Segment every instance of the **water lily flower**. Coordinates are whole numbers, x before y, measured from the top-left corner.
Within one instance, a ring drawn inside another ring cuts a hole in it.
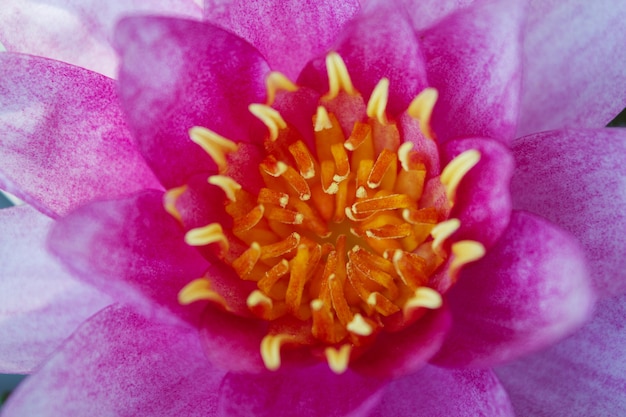
[[[299,2],[283,1],[207,3],[203,22],[168,16],[137,16],[121,19],[112,38],[107,25],[94,25],[93,39],[111,39],[118,55],[100,68],[93,59],[89,67],[108,74],[119,63],[118,80],[61,61],[13,52],[0,54],[0,185],[31,205],[0,211],[6,237],[1,244],[0,372],[34,372],[11,397],[2,415],[184,415],[478,416],[619,414],[624,409],[620,319],[623,315],[624,261],[620,253],[626,219],[617,208],[624,202],[625,131],[600,128],[625,105],[619,89],[605,89],[606,82],[626,84],[622,69],[601,59],[623,54],[619,41],[626,28],[612,12],[581,2],[531,4],[496,1]],[[14,26],[1,32],[8,50],[37,53],[30,40],[20,40]],[[64,45],[53,56],[80,64]],[[596,36],[606,43],[583,48],[581,41]],[[571,14],[585,11],[583,28]],[[556,27],[574,31],[556,39]],[[591,322],[569,338],[561,341],[591,318]]]

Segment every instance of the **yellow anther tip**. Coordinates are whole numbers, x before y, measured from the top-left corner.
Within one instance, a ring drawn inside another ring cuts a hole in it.
[[[351,95],[355,94],[356,92],[353,85],[346,65],[344,61],[338,53],[334,52],[330,52],[326,57],[326,64],[329,83],[329,91],[325,97],[329,99],[335,98],[339,93],[342,90]]]
[[[267,104],[270,105],[274,102],[277,92],[281,90],[286,91],[292,92],[297,91],[298,87],[282,73],[275,71],[271,71],[266,78],[267,100]]]
[[[330,369],[337,375],[343,374],[348,368],[350,358],[350,354],[352,349],[350,345],[344,345],[337,349],[333,347],[327,347],[324,352]]]
[[[388,121],[385,113],[388,101],[389,91],[389,79],[385,78],[382,78],[373,90],[367,105],[366,112],[369,118],[377,119],[379,123],[385,125]]]
[[[269,132],[270,140],[274,141],[278,138],[279,130],[287,128],[287,124],[278,111],[267,105],[257,103],[253,103],[248,106],[249,111],[266,125]]]
[[[419,121],[420,129],[425,136],[432,139],[433,137],[430,122],[433,110],[438,98],[438,91],[434,88],[428,87],[421,91],[410,104],[407,110],[407,112],[410,116]]]
[[[456,274],[460,269],[462,267],[467,264],[481,259],[486,253],[484,245],[478,241],[467,240],[455,242],[451,247],[451,250],[454,257],[449,268],[451,274]]]

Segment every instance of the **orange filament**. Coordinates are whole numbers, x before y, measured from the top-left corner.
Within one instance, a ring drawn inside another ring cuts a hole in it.
[[[245,302],[252,314],[271,323],[269,332],[261,344],[261,355],[268,370],[279,369],[282,349],[307,346],[324,358],[335,373],[344,373],[356,352],[372,343],[372,338],[385,329],[385,319],[396,314],[414,318],[416,309],[439,309],[443,300],[430,280],[450,255],[450,273],[455,275],[462,266],[483,256],[485,250],[478,242],[466,241],[443,245],[461,226],[456,218],[440,221],[441,211],[420,204],[426,178],[426,164],[408,142],[376,150],[375,144],[394,143],[376,135],[399,135],[396,125],[386,114],[389,82],[383,79],[376,88],[363,117],[357,117],[348,138],[328,103],[356,93],[342,58],[332,52],[327,59],[330,88],[312,117],[313,146],[309,147],[296,129],[292,128],[271,105],[277,90],[295,91],[296,86],[274,73],[268,81],[268,105],[252,104],[249,110],[267,125],[266,149],[267,155],[257,168],[265,184],[255,195],[225,175],[228,166],[227,153],[236,152],[236,145],[214,133],[194,128],[195,139],[215,160],[221,173],[208,181],[225,191],[225,210],[233,219],[232,230],[224,231],[215,223],[187,232],[188,243],[197,246],[219,243],[223,260],[244,280],[256,282],[257,287]],[[476,164],[480,155],[474,150],[451,162],[440,177],[451,205],[462,177]],[[430,133],[429,120],[437,92],[428,90],[413,103],[409,114],[419,119],[423,130]],[[205,281],[195,281],[181,291],[181,302],[218,299]],[[185,188],[168,192],[165,202],[169,212],[176,216],[175,201]],[[296,335],[284,332],[283,321],[292,324],[295,317],[301,328]],[[238,245],[230,244],[229,239],[239,239]]]

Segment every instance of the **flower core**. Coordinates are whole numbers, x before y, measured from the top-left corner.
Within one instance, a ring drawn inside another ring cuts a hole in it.
[[[248,190],[226,174],[230,157],[238,152],[238,144],[202,127],[193,127],[189,136],[212,157],[221,172],[208,178],[209,183],[223,190],[225,197],[224,209],[233,220],[232,228],[226,229],[218,222],[207,222],[206,226],[188,230],[184,240],[192,246],[214,246],[220,259],[232,268],[242,280],[257,283],[245,301],[250,314],[269,322],[268,333],[260,344],[261,355],[267,369],[274,370],[281,366],[281,348],[306,347],[314,354],[325,358],[333,372],[340,373],[384,331],[398,331],[418,320],[427,310],[442,307],[442,294],[451,284],[460,267],[483,256],[484,248],[476,241],[460,241],[446,247],[445,242],[460,226],[459,220],[448,218],[458,185],[464,176],[480,160],[480,153],[473,150],[462,153],[445,167],[439,176],[429,173],[430,162],[409,138],[403,138],[396,121],[389,120],[386,111],[389,81],[383,77],[372,93],[367,105],[353,85],[340,55],[331,52],[326,61],[329,83],[329,92],[320,98],[315,114],[311,115],[312,140],[308,140],[272,106],[277,95],[293,93],[299,88],[279,73],[271,73],[268,79],[268,103],[250,105],[249,110],[266,125],[268,132],[264,142],[265,156],[257,167],[264,184],[259,190]],[[407,111],[422,132],[423,140],[434,141],[428,121],[437,97],[436,90],[426,89],[415,98]],[[210,276],[190,282],[178,295],[182,305],[205,299],[229,309],[228,301],[212,289]],[[184,186],[166,192],[165,208],[180,220],[175,201],[187,190]]]

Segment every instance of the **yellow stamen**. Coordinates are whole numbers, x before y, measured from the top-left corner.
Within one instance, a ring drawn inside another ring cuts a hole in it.
[[[385,113],[389,94],[389,79],[382,77],[372,92],[368,103],[366,112],[368,116],[373,119],[376,118],[380,124],[385,125],[389,122],[388,121]]]
[[[409,171],[411,169],[410,162],[410,155],[409,153],[412,149],[414,145],[412,142],[406,141],[399,147],[397,152],[399,161],[400,161],[402,167],[405,171]]]
[[[269,320],[272,314],[273,303],[272,299],[259,290],[255,290],[251,292],[246,301],[246,303],[251,312],[252,312],[257,316],[264,319]]]
[[[189,135],[191,140],[202,147],[209,155],[213,160],[221,171],[226,168],[226,154],[236,152],[238,148],[236,143],[204,127],[194,126],[189,131]]]
[[[412,310],[419,308],[437,309],[441,307],[443,302],[440,293],[433,289],[428,287],[420,287],[415,290],[414,294],[406,303],[403,308],[403,313],[406,317]]]
[[[237,191],[241,190],[241,185],[231,178],[227,176],[223,175],[216,175],[209,177],[208,182],[213,185],[217,186],[223,190],[227,197],[230,201],[235,202],[236,200],[236,195]]]
[[[212,223],[206,226],[189,230],[185,235],[184,241],[191,246],[203,246],[215,243],[220,244],[223,252],[228,251],[228,241],[220,224],[218,223]]]
[[[431,231],[431,235],[433,239],[432,247],[434,251],[439,251],[443,244],[446,239],[459,229],[461,224],[460,220],[452,218],[437,224]]]
[[[326,64],[329,83],[329,91],[325,97],[325,98],[330,99],[336,98],[341,90],[342,90],[351,95],[355,94],[356,92],[353,85],[345,63],[339,54],[332,52],[326,56]]]
[[[373,332],[373,327],[365,320],[361,314],[357,313],[354,317],[352,321],[348,323],[346,327],[348,331],[357,335],[364,336],[370,336]]]
[[[269,136],[271,141],[274,141],[278,138],[279,130],[284,129],[288,126],[282,117],[279,112],[271,107],[261,104],[254,103],[248,106],[250,112],[258,118],[265,124],[269,131]]]
[[[267,102],[268,106],[273,104],[276,96],[276,93],[281,90],[292,92],[297,91],[298,87],[282,73],[275,71],[271,71],[266,78]]]
[[[261,254],[261,249],[260,245],[256,242],[252,242],[249,248],[245,251],[237,258],[231,263],[233,268],[241,278],[245,278],[252,271],[259,259]]]
[[[289,146],[289,150],[292,155],[298,166],[300,171],[300,175],[305,179],[310,179],[314,177],[316,172],[313,157],[305,144],[300,140],[295,143]]]
[[[187,184],[182,186],[176,187],[168,190],[164,193],[163,202],[165,210],[171,215],[179,221],[182,221],[182,217],[176,206],[176,202],[180,196],[186,192],[188,188]]]
[[[434,88],[429,87],[421,91],[416,98],[412,101],[407,110],[408,114],[419,121],[420,129],[427,138],[433,139],[434,135],[430,125],[430,121],[434,106],[438,98],[438,91]]]
[[[451,249],[453,256],[453,258],[449,268],[450,275],[456,276],[462,267],[467,264],[480,259],[485,255],[486,251],[484,247],[480,242],[468,240],[463,241],[459,241],[452,244]]]
[[[327,347],[324,352],[329,366],[334,373],[338,375],[343,374],[347,370],[350,358],[350,354],[352,349],[350,345],[344,344],[338,350],[333,347]]]
[[[479,151],[472,149],[463,152],[454,158],[442,171],[440,178],[441,183],[446,187],[446,195],[449,201],[453,204],[457,189],[459,184],[466,174],[480,161],[481,155]]]
[[[273,204],[285,208],[289,202],[289,195],[285,193],[275,190],[266,188],[262,188],[258,195],[257,202],[261,204]]]
[[[330,129],[333,127],[332,123],[329,116],[328,112],[324,106],[318,106],[317,111],[315,118],[314,132],[319,132],[323,130]]]
[[[284,334],[271,335],[267,334],[261,341],[260,350],[262,359],[267,369],[271,371],[275,371],[279,369],[281,365],[281,357],[280,353],[281,347],[292,339],[291,336]]]
[[[215,291],[211,289],[211,284],[209,280],[205,278],[200,278],[190,282],[178,292],[178,302],[182,305],[187,305],[197,301],[205,300],[206,301],[211,301],[225,308],[228,307],[223,297]]]

